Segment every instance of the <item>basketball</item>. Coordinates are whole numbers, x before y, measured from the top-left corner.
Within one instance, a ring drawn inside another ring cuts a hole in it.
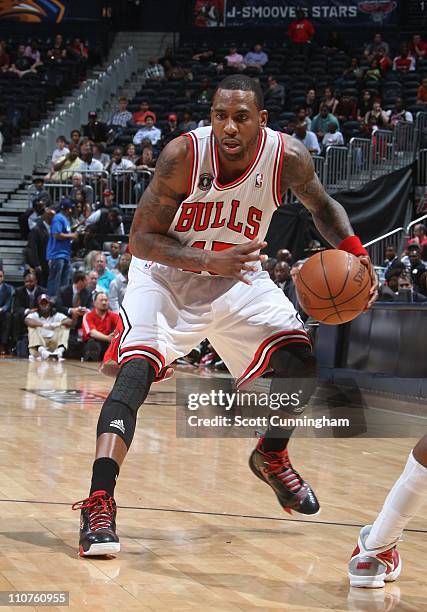
[[[299,301],[305,312],[320,322],[331,325],[341,324],[350,321],[363,312],[369,300],[369,295],[371,287],[371,279],[367,267],[361,263],[357,257],[348,252],[336,249],[332,249],[315,254],[305,262],[295,280],[296,288]]]

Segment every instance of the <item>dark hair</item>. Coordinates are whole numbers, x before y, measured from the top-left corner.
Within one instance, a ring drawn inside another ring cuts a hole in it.
[[[78,133],[80,136],[81,134],[80,130],[75,128],[76,129],[73,129],[71,130],[70,135],[72,135],[74,133]]]
[[[214,94],[214,98],[219,89],[228,90],[250,91],[254,93],[255,101],[258,110],[262,110],[264,107],[264,98],[260,83],[246,75],[240,74],[236,74],[225,77],[218,85]]]
[[[76,271],[73,276],[73,283],[76,284],[76,283],[81,281],[85,281],[86,277],[86,275],[84,272],[80,271]]]

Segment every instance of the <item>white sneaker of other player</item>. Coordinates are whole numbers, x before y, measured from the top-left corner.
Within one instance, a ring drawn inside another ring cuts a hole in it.
[[[359,535],[358,544],[354,550],[350,559],[348,575],[350,580],[350,585],[354,587],[377,588],[384,587],[386,582],[391,582],[397,579],[400,574],[402,566],[401,559],[396,547],[397,541],[376,549],[368,549],[365,544],[370,532],[372,525],[367,525],[362,528]]]
[[[50,356],[50,352],[44,347],[40,346],[38,349],[38,354],[39,352],[42,361],[43,361],[47,360]]]

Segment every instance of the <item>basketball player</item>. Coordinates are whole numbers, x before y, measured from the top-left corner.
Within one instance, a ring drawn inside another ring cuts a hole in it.
[[[405,527],[421,508],[427,500],[427,436],[423,436],[418,442],[409,455],[405,468],[389,493],[384,503],[383,508],[373,524],[365,526],[361,529],[357,545],[352,554],[349,564],[349,577],[351,586],[373,588],[384,587],[386,582],[391,582],[397,579],[400,574],[402,565],[399,553],[396,547]]]
[[[263,110],[263,96],[259,84],[243,74],[224,78],[215,93],[211,111],[212,126],[199,128],[170,142],[159,156],[154,177],[139,203],[130,232],[130,250],[133,254],[127,290],[120,313],[120,323],[104,360],[104,371],[113,368],[118,374],[112,390],[102,408],[98,422],[96,452],[89,497],[73,506],[81,510],[80,555],[85,556],[118,552],[120,547],[116,529],[116,506],[113,495],[119,471],[133,438],[138,410],[146,398],[152,383],[169,375],[169,364],[188,353],[207,337],[241,387],[260,375],[269,367],[274,371],[272,386],[281,379],[292,376],[306,381],[298,414],[314,389],[316,370],[310,340],[292,304],[261,268],[265,256],[260,254],[272,215],[289,187],[311,212],[318,229],[330,244],[360,256],[366,270],[374,278],[370,261],[359,239],[355,236],[344,208],[327,195],[314,172],[311,156],[299,141],[267,128],[267,111]],[[308,514],[318,513],[319,505],[314,492],[293,468],[286,449],[290,431],[278,431],[270,427],[250,457],[250,466],[255,475],[272,487],[283,509]],[[375,282],[370,297],[375,300]]]

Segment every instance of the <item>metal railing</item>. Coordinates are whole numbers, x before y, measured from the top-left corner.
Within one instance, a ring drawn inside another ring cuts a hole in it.
[[[427,149],[421,149],[418,156],[417,173],[417,186],[427,186]]]
[[[385,256],[385,250],[387,246],[394,246],[398,258],[404,250],[406,243],[412,236],[412,231],[415,226],[426,219],[427,219],[427,214],[426,214],[412,221],[406,227],[400,227],[362,245],[367,249],[370,257],[374,265],[380,266],[384,264]]]
[[[134,49],[131,45],[127,50],[123,52],[101,73],[95,78],[87,81],[77,98],[44,125],[31,136],[30,140],[22,143],[21,147],[23,172],[25,176],[31,176],[36,165],[44,166],[55,147],[56,138],[61,134],[69,134],[73,128],[78,128],[86,122],[89,111],[97,109],[102,101],[109,99],[112,93],[116,93],[117,89],[124,84],[137,69],[137,59]]]

